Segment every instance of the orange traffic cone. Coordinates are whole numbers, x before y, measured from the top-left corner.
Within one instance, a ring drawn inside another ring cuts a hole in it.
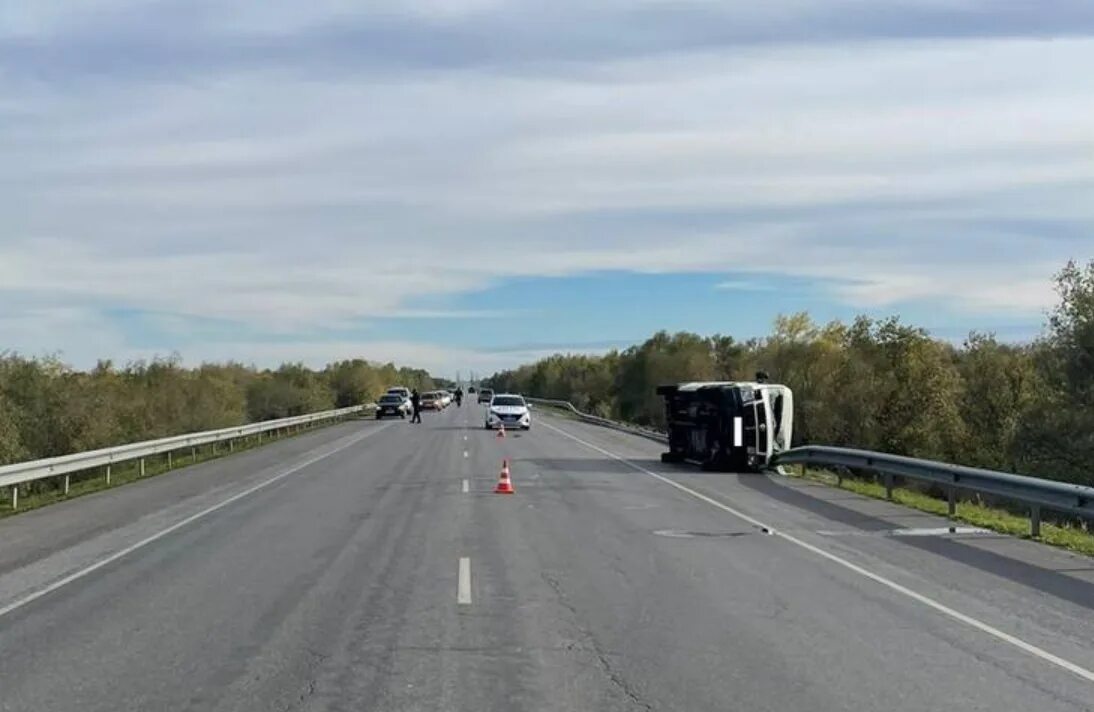
[[[505,432],[504,423],[501,423],[497,432],[496,438],[505,438]]]
[[[498,494],[513,494],[515,491],[511,481],[508,460],[503,460],[502,469],[500,473],[499,480],[494,492]]]

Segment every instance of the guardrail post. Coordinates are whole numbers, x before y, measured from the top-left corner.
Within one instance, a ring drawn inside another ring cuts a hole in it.
[[[145,466],[145,458],[139,458],[139,476],[144,478],[146,469]]]
[[[111,465],[107,463],[105,473],[105,482],[108,487],[111,481]]]
[[[192,462],[196,462],[197,458],[196,451],[196,447],[192,445],[191,450]]]
[[[948,515],[951,519],[956,515],[956,486],[950,485],[947,492],[948,506]]]
[[[13,485],[12,490],[12,511],[16,510],[18,506],[18,485]]]
[[[892,473],[885,473],[884,477],[884,481],[886,492],[886,497],[889,501],[893,499],[893,481],[894,479]]]
[[[1030,509],[1030,533],[1031,537],[1037,538],[1041,536],[1041,510],[1040,505],[1033,504]]]
[[[172,469],[172,455],[171,451],[166,452],[167,458],[167,467],[169,470]]]
[[[70,476],[66,474],[64,480],[64,493],[67,497],[70,491]]]
[[[232,452],[234,451],[234,441],[231,439],[228,440],[229,447],[229,451]]]

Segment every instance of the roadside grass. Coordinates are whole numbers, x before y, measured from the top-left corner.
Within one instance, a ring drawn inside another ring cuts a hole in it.
[[[959,499],[956,504],[955,520],[978,527],[1024,539],[1030,539],[1094,557],[1094,533],[1079,526],[1052,523],[1042,519],[1041,536],[1031,537],[1028,517],[972,501]],[[842,482],[831,472],[819,469],[803,469],[788,467],[791,476],[800,477],[850,491],[868,497],[885,500],[886,492],[883,484],[861,479],[843,478]],[[947,502],[920,491],[906,488],[894,487],[892,502],[917,510],[946,517],[948,510]]]
[[[0,519],[63,501],[117,487],[197,464],[219,459],[346,421],[342,420],[310,424],[295,431],[284,431],[279,434],[265,433],[262,437],[250,436],[234,440],[230,449],[227,442],[216,443],[178,450],[145,458],[145,474],[141,476],[137,459],[112,465],[109,485],[106,481],[106,470],[102,467],[80,472],[71,473],[69,492],[65,493],[63,487],[64,476],[53,477],[46,480],[20,485],[17,509],[12,509],[12,487],[0,487]],[[43,482],[51,483],[48,489],[32,490],[28,486]]]

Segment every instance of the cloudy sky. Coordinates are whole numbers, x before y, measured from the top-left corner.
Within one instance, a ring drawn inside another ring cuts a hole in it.
[[[357,0],[8,0],[0,4],[0,348],[35,354],[58,352],[75,366],[178,352],[188,361],[236,359],[268,366],[289,359],[316,364],[351,356],[410,363],[445,373],[494,370],[556,350],[599,350],[640,340],[660,327],[758,336],[779,312],[808,310],[819,319],[895,314],[953,340],[975,328],[1022,340],[1037,334],[1054,297],[1050,278],[1066,260],[1094,258],[1094,2],[1087,0],[555,0],[551,3],[491,0],[411,0],[392,4]]]

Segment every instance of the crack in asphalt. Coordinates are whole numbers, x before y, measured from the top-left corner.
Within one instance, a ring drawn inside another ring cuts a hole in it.
[[[607,655],[600,646],[592,632],[577,623],[579,618],[577,609],[567,600],[559,581],[546,572],[541,572],[541,577],[551,588],[555,593],[560,604],[570,612],[580,633],[588,640],[589,647],[581,649],[592,653],[596,658],[609,681],[617,688],[635,705],[652,712],[655,708],[641,697],[613,666]],[[577,645],[579,641],[574,641],[573,646]]]

